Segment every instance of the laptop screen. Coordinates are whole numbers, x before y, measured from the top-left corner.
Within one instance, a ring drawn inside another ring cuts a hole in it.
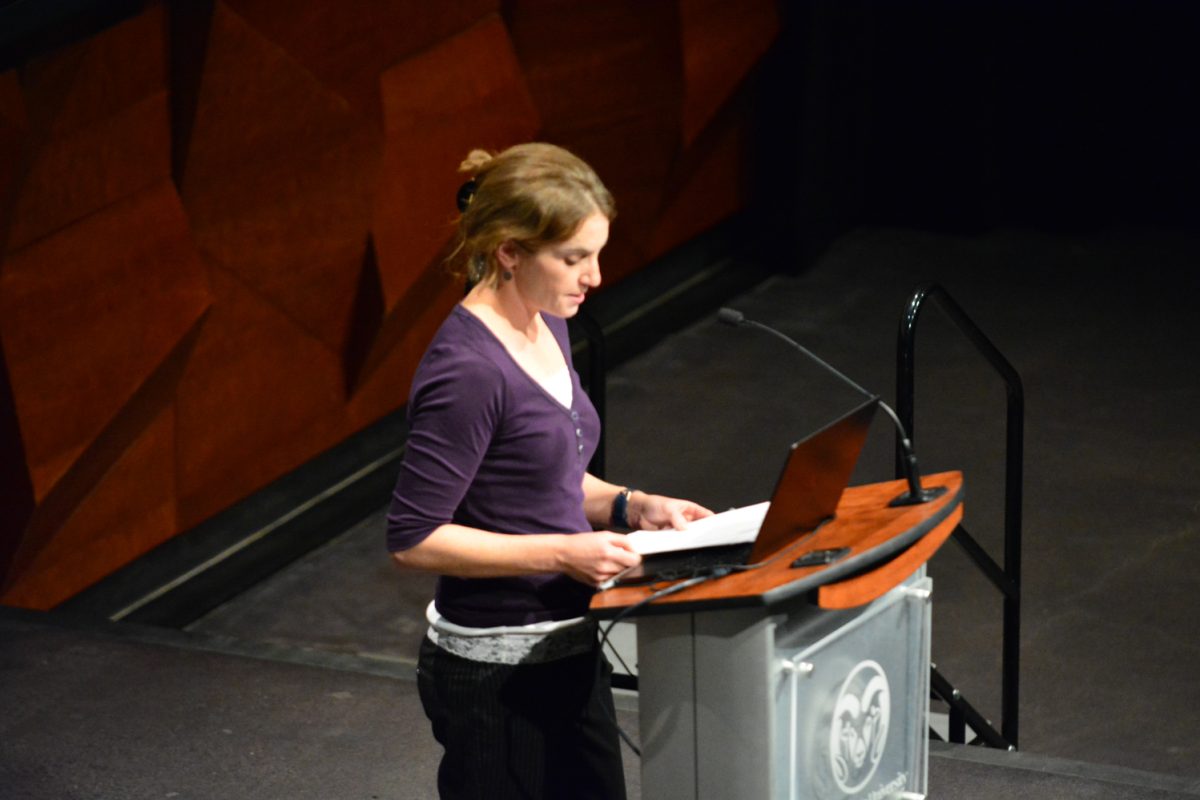
[[[833,517],[843,492],[848,485],[878,405],[878,398],[874,397],[792,446],[773,493],[771,501],[749,558],[749,563],[756,563],[769,557],[793,541],[798,532],[812,530],[828,519]]]
[[[875,396],[804,439],[792,444],[769,502],[735,509],[699,521],[686,533],[636,531],[629,536],[645,538],[637,547],[646,557],[612,580],[610,586],[689,577],[711,567],[761,563],[795,541],[800,533],[816,529],[822,522],[833,517],[862,449],[879,400]]]

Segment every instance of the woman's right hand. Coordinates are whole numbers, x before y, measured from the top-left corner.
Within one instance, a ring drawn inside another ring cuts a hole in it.
[[[642,558],[632,547],[624,535],[608,531],[564,535],[557,556],[562,572],[587,585],[596,587],[628,568],[639,564]]]

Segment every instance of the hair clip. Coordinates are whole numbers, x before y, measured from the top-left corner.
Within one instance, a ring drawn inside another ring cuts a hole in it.
[[[460,212],[465,212],[470,204],[477,189],[477,183],[473,177],[461,185],[457,191],[456,202],[457,207]]]

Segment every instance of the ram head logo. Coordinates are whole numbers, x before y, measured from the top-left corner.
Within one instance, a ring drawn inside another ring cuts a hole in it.
[[[830,734],[830,757],[833,776],[838,787],[849,795],[861,790],[874,774],[885,749],[890,712],[890,694],[886,675],[879,664],[871,660],[865,660],[856,666],[842,685],[835,705]]]

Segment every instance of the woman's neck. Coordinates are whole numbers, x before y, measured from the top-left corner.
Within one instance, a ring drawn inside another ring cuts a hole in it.
[[[519,336],[530,342],[536,341],[540,335],[539,314],[523,302],[513,283],[504,283],[497,286],[478,283],[467,295],[461,304],[493,323],[502,325],[505,330],[497,330],[497,334]]]

